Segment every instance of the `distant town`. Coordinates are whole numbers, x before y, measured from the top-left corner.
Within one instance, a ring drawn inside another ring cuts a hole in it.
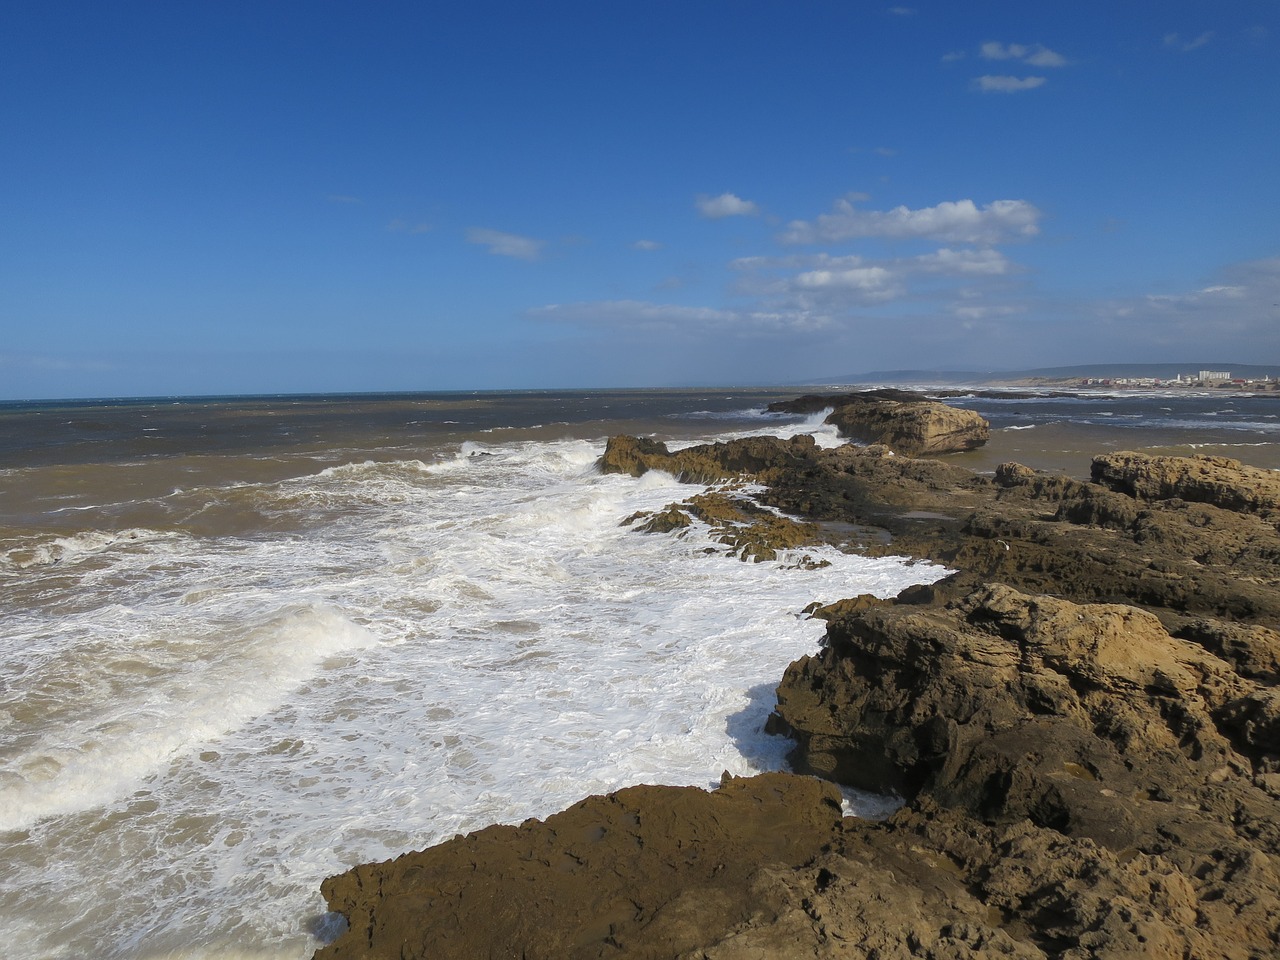
[[[1178,374],[1171,378],[1148,377],[1085,378],[1053,381],[1057,383],[1072,383],[1084,387],[1130,388],[1154,388],[1230,389],[1254,392],[1280,389],[1280,380],[1267,376],[1257,379],[1233,377],[1231,371],[1201,370],[1195,373]]]
[[[935,387],[947,384],[962,386],[982,385],[1002,388],[1071,389],[1154,389],[1227,390],[1255,393],[1280,392],[1280,363],[1267,365],[1228,362],[1220,358],[1215,361],[1176,363],[1130,363],[1092,364],[999,371],[905,369],[872,371],[812,382],[832,384],[921,384]]]

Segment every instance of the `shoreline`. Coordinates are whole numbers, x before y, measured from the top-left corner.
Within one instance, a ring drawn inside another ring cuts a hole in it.
[[[612,442],[603,463],[634,475],[654,468],[701,479],[748,474],[765,487],[761,502],[804,520],[885,530],[891,542],[860,544],[867,554],[894,552],[946,563],[960,572],[932,587],[911,588],[892,601],[852,597],[816,611],[829,624],[823,650],[787,668],[770,728],[795,738],[794,767],[853,787],[899,790],[908,803],[883,824],[832,817],[823,791],[795,800],[789,774],[727,780],[712,796],[723,821],[782,796],[771,817],[804,817],[793,848],[778,850],[745,822],[722,839],[690,838],[695,855],[664,850],[639,824],[666,821],[675,830],[704,800],[685,789],[649,787],[588,800],[546,820],[487,830],[325,881],[330,905],[352,919],[352,932],[317,953],[318,958],[366,956],[472,956],[520,946],[533,956],[834,956],[851,944],[952,956],[1269,956],[1280,946],[1280,665],[1279,480],[1269,473],[1218,460],[1105,455],[1092,461],[1089,481],[1008,465],[982,477],[959,463],[967,454],[918,461],[875,447],[818,450],[811,441],[756,438],[680,450]],[[488,837],[501,851],[528,844],[543,867],[507,869],[474,855]],[[609,871],[633,860],[639,873],[619,886]],[[478,862],[483,885],[470,885]]]

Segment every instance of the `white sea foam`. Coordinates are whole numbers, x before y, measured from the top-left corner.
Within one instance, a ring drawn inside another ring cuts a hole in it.
[[[1235,447],[1246,448],[1253,448],[1271,446],[1275,445],[1275,441],[1258,441],[1254,442],[1224,442],[1190,443],[1184,445],[1192,449],[1213,448],[1231,448]]]
[[[15,544],[0,550],[0,568],[25,569],[29,567],[59,564],[71,564],[125,544],[138,546],[153,545],[158,541],[173,540],[175,535],[145,529],[128,529],[117,531],[90,530],[65,537],[56,537]]]
[[[763,432],[782,438],[806,434],[813,436],[817,445],[824,448],[833,448],[848,443],[847,439],[840,436],[836,427],[823,421],[833,412],[833,408],[826,408],[808,415],[780,414],[757,411],[764,428],[759,426],[722,435],[719,439],[726,440],[756,436]],[[703,442],[697,440],[679,444],[667,444],[673,450]]]
[[[6,757],[0,768],[0,831],[24,828],[45,817],[76,812],[105,804],[127,793],[181,750],[227,733],[281,702],[327,656],[372,642],[368,632],[328,609],[301,608],[282,611],[257,627],[220,633],[216,649],[208,646],[196,655],[205,662],[188,661],[186,643],[174,642],[176,656],[167,656],[156,645],[119,644],[97,645],[103,651],[76,685],[80,703],[51,703],[49,714],[68,716],[65,723],[51,722],[48,714],[30,720],[29,746]],[[63,675],[27,679],[41,693],[68,681]],[[54,668],[76,669],[70,656],[45,660]],[[6,710],[12,726],[16,703]],[[134,619],[137,611],[124,609],[125,618]],[[96,696],[100,702],[87,704],[83,698]]]
[[[888,594],[943,573],[935,567],[810,550],[832,563],[821,570],[796,569],[793,555],[772,563],[742,563],[697,527],[684,536],[641,534],[619,523],[635,510],[654,510],[699,490],[656,471],[636,480],[595,471],[600,444],[565,441],[540,444],[470,443],[408,462],[359,461],[290,480],[235,489],[263,515],[288,517],[287,535],[132,538],[96,546],[94,565],[25,568],[0,670],[4,828],[23,828],[0,836],[0,932],[14,957],[146,956],[303,958],[314,951],[319,881],[354,863],[389,857],[487,824],[547,815],[584,795],[640,782],[712,785],[720,775],[780,767],[789,743],[761,732],[785,664],[816,647],[823,625],[800,614],[806,603],[862,593]],[[826,431],[817,416],[782,429]],[[213,488],[184,496],[225,497]]]

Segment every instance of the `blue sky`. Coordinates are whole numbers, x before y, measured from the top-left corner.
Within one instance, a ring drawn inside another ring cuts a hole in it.
[[[0,398],[268,392],[776,383],[892,368],[1001,369],[1106,361],[1280,363],[1280,8],[1275,0],[1084,2],[592,2],[588,3],[63,2],[4,4],[0,23]]]

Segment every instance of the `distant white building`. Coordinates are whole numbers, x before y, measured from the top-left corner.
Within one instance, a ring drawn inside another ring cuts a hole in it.
[[[1218,371],[1202,370],[1198,372],[1200,381],[1226,381],[1232,379],[1230,371]]]

